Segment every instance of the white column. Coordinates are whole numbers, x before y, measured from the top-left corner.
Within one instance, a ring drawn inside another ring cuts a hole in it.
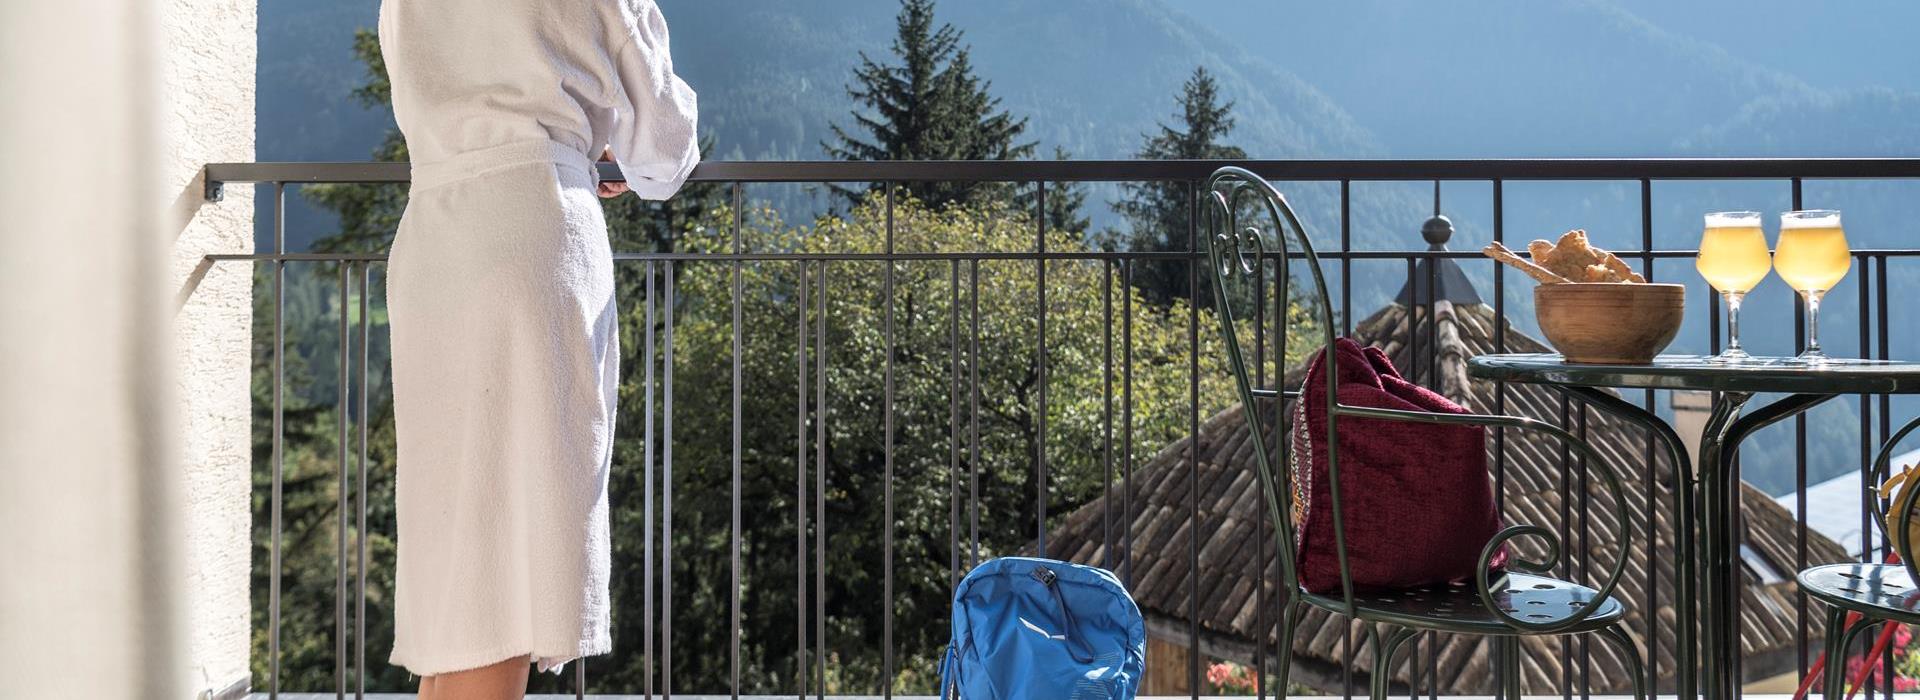
[[[249,678],[250,491],[251,263],[202,264],[207,253],[252,252],[253,187],[229,186],[220,202],[205,202],[202,169],[208,162],[249,162],[255,157],[256,0],[160,0],[158,21],[164,38],[159,50],[162,150],[158,180],[163,237],[171,246],[165,281],[172,316],[185,500],[183,522],[188,567],[186,624],[189,679],[195,691],[215,696],[246,689]]]
[[[0,531],[9,538],[0,587],[0,690],[6,697],[187,698],[182,626],[183,539],[179,525],[177,454],[162,278],[166,247],[155,213],[157,35],[150,2],[139,0],[11,0],[0,3],[0,169]]]

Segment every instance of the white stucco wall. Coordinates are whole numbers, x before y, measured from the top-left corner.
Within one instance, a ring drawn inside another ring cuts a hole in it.
[[[250,464],[249,382],[250,378],[251,264],[227,262],[201,269],[205,253],[252,251],[252,187],[229,186],[221,202],[204,202],[201,169],[208,162],[252,162],[255,152],[256,0],[162,0],[160,5],[163,151],[160,163],[164,231],[173,244],[167,279],[177,313],[173,319],[180,412],[188,571],[187,592],[188,676],[196,691],[219,691],[247,678],[249,646]],[[202,275],[182,307],[178,298],[195,275]]]
[[[0,529],[9,539],[0,573],[0,698],[187,698],[182,610],[183,544],[180,528],[178,448],[162,277],[166,248],[155,214],[157,46],[153,4],[147,0],[0,1],[0,191],[0,422]]]

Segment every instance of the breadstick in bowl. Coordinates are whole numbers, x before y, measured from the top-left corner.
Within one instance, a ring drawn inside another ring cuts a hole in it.
[[[1501,243],[1496,241],[1483,248],[1482,253],[1487,256],[1518,269],[1542,284],[1568,284],[1569,280],[1537,264],[1522,257]]]

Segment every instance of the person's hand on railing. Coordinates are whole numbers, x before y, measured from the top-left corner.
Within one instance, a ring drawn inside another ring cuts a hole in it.
[[[630,191],[630,188],[626,182],[607,182],[603,181],[598,183],[597,192],[601,198],[613,198]],[[613,162],[613,157],[610,148],[604,148],[598,160],[602,162]]]

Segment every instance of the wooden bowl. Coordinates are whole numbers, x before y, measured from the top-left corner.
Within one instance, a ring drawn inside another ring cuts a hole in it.
[[[1684,318],[1685,288],[1680,284],[1567,283],[1538,285],[1535,289],[1536,318],[1547,339],[1569,362],[1603,364],[1639,364],[1649,362],[1674,339]]]

